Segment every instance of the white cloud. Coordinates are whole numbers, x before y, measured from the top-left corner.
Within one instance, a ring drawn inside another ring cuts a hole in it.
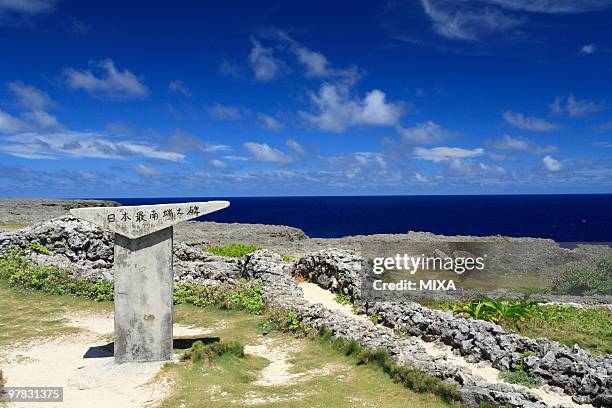
[[[232,155],[225,155],[227,156],[223,156],[223,159],[231,161],[247,161],[249,160],[248,157]]]
[[[291,162],[293,159],[289,156],[277,149],[271,147],[267,144],[261,143],[248,142],[243,144],[243,146],[252,156],[256,161],[263,162],[270,162],[283,164]]]
[[[57,116],[52,115],[47,112],[40,110],[35,110],[33,111],[27,112],[22,115],[25,119],[32,123],[37,127],[43,129],[56,129],[61,127],[61,126],[56,117]]]
[[[133,166],[134,171],[139,174],[143,176],[150,177],[152,177],[160,175],[161,173],[158,169],[141,164],[137,164]]]
[[[538,146],[531,140],[525,138],[519,137],[513,137],[509,135],[504,135],[501,141],[495,144],[496,148],[504,150],[511,150],[529,152],[539,154],[554,153],[559,149],[556,147],[551,145],[543,146]]]
[[[548,155],[542,159],[542,160],[547,170],[555,172],[561,170],[563,166],[560,162]]]
[[[273,131],[277,131],[282,130],[284,126],[283,125],[279,120],[269,115],[262,113],[258,113],[257,117],[261,124],[266,128]]]
[[[601,111],[601,110],[605,109],[605,102],[596,102],[589,99],[579,100],[575,99],[574,95],[571,93],[568,97],[558,96],[550,106],[551,112],[558,114],[566,114],[571,117],[576,117],[583,116]]]
[[[572,14],[583,13],[607,8],[612,4],[611,0],[525,0],[485,0],[486,2],[506,8],[511,10],[522,11],[537,13],[560,14]]]
[[[8,89],[14,94],[18,105],[25,108],[35,110],[45,110],[54,107],[54,103],[47,93],[32,86],[27,85],[20,81],[15,81],[7,84]]]
[[[289,148],[299,154],[304,154],[305,150],[303,146],[297,141],[293,139],[287,139],[285,143]]]
[[[259,41],[253,37],[249,37],[253,46],[249,55],[249,61],[256,80],[263,81],[269,81],[275,78],[279,73],[282,63],[274,57],[272,48],[264,48]]]
[[[218,159],[213,159],[209,160],[209,162],[210,165],[215,168],[222,169],[227,168],[228,166],[226,163]]]
[[[32,158],[53,158],[57,159],[62,157],[81,158],[124,159],[137,156],[176,162],[184,161],[185,155],[177,152],[162,150],[155,145],[125,141],[112,141],[106,138],[106,135],[94,132],[85,132],[63,131],[61,132],[39,133],[31,132],[15,134],[4,138],[0,150],[17,157]]]
[[[415,173],[415,180],[422,183],[427,183],[429,181],[427,177],[424,176],[419,173]]]
[[[439,125],[431,121],[427,121],[418,124],[411,128],[405,128],[398,126],[397,130],[403,141],[408,143],[429,144],[438,143],[443,140],[447,139],[451,136],[450,132],[444,129]]]
[[[477,40],[479,36],[489,34],[504,32],[516,27],[522,23],[522,19],[504,13],[497,9],[489,7],[472,7],[466,2],[460,2],[452,0],[421,0],[422,5],[425,12],[432,21],[434,30],[440,35],[449,39],[470,41]]]
[[[311,123],[323,130],[331,131],[339,133],[345,131],[348,127],[356,125],[367,125],[392,126],[398,123],[404,108],[404,104],[400,102],[387,102],[385,93],[377,89],[370,91],[363,100],[351,97],[348,87],[339,85],[323,84],[320,89],[318,94],[311,93],[310,97],[316,109],[316,113],[300,112],[301,116]]]
[[[594,44],[590,43],[592,44],[586,44],[581,47],[580,53],[588,55],[588,54],[592,54],[594,53],[596,49]]]
[[[476,148],[471,150],[467,149],[452,147],[440,147],[430,148],[416,147],[413,152],[417,158],[430,161],[437,162],[453,159],[461,159],[482,156],[485,152],[483,148]]]
[[[12,133],[24,130],[28,127],[26,124],[20,120],[1,110],[0,111],[0,132],[5,133]]]
[[[240,78],[243,76],[244,70],[242,67],[232,62],[227,60],[223,60],[218,69],[219,73],[223,75],[235,78]]]
[[[186,97],[191,97],[192,95],[191,91],[187,88],[183,81],[177,80],[172,80],[168,85],[168,89],[172,92],[176,94],[181,94]]]
[[[209,116],[213,119],[223,121],[234,121],[240,119],[247,113],[245,109],[239,107],[227,105],[222,105],[218,103],[214,105],[207,108],[207,112]]]
[[[64,71],[67,84],[70,88],[84,91],[95,97],[113,99],[138,99],[145,98],[149,95],[149,90],[136,75],[126,69],[122,71],[117,70],[112,60],[106,59],[94,65],[100,72],[100,76],[96,76],[96,74],[90,70],[77,70],[70,68]]]
[[[323,54],[319,52],[313,51],[305,47],[296,47],[295,50],[298,60],[306,69],[306,75],[312,77],[324,77],[329,75],[328,67],[329,63],[327,59]]]
[[[168,150],[185,154],[192,154],[198,152],[207,154],[225,151],[232,151],[231,147],[227,145],[207,142],[187,132],[177,130],[164,142],[163,147]]]
[[[12,16],[25,16],[50,13],[54,11],[55,5],[55,0],[0,0],[0,24],[7,20]]]
[[[556,124],[543,119],[530,116],[526,116],[519,112],[515,112],[507,111],[502,114],[505,121],[510,124],[516,127],[523,129],[535,131],[550,131],[558,129],[559,125]]]

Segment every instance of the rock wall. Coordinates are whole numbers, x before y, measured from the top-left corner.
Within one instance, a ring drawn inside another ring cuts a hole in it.
[[[612,406],[612,360],[611,356],[595,357],[577,347],[571,349],[545,339],[532,339],[506,332],[498,325],[478,320],[466,319],[426,308],[414,303],[368,302],[361,299],[360,258],[349,251],[327,249],[307,255],[291,263],[284,262],[279,255],[266,250],[258,251],[241,259],[219,257],[183,244],[176,244],[174,248],[175,281],[212,285],[231,282],[240,278],[261,280],[265,288],[264,297],[269,303],[298,312],[307,326],[316,329],[325,326],[336,336],[354,339],[367,348],[385,348],[398,363],[416,367],[429,374],[459,386],[464,399],[468,402],[476,405],[483,401],[522,407],[545,407],[535,394],[523,388],[500,383],[493,384],[454,366],[443,359],[432,359],[421,346],[401,333],[407,333],[429,342],[441,342],[451,347],[458,354],[473,362],[486,361],[499,370],[515,369],[521,357],[526,371],[539,375],[551,386],[560,387],[578,403],[591,403],[597,406]],[[31,258],[39,263],[51,263],[70,268],[77,274],[92,279],[112,279],[113,237],[92,224],[67,216],[19,231],[0,233],[0,254],[14,247],[23,248]],[[378,316],[379,324],[375,325],[365,317],[359,318],[344,315],[307,302],[295,280],[296,274],[324,288],[351,298],[361,313]],[[41,255],[27,249],[30,242],[39,242],[51,250],[52,255]]]

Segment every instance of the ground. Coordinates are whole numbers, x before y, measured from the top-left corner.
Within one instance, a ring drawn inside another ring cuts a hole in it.
[[[366,366],[355,366],[353,361],[341,355],[325,344],[315,340],[299,339],[276,332],[264,334],[262,323],[264,318],[244,312],[176,305],[175,350],[178,354],[196,339],[229,341],[237,340],[247,345],[245,357],[224,356],[210,364],[197,364],[178,360],[163,367],[158,363],[135,366],[121,366],[121,374],[110,362],[112,358],[103,347],[93,348],[95,358],[82,358],[91,346],[103,346],[112,340],[112,302],[95,302],[77,298],[18,291],[0,284],[0,364],[8,378],[8,385],[63,385],[66,402],[61,407],[80,406],[85,402],[103,407],[111,402],[121,407],[139,406],[186,407],[210,406],[215,407],[242,405],[285,407],[344,406],[399,407],[409,405],[413,407],[442,407],[447,405],[431,394],[416,394],[396,383],[379,370]]]

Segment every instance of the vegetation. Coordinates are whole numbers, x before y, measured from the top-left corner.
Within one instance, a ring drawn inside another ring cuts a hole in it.
[[[337,303],[344,305],[350,305],[353,303],[351,299],[343,294],[337,294],[335,299]]]
[[[35,252],[46,255],[50,255],[51,252],[45,246],[40,243],[36,242],[30,242],[28,245],[28,249],[29,249]]]
[[[566,306],[553,306],[535,305],[528,308],[528,312],[523,314],[524,319],[502,318],[495,322],[508,330],[533,338],[543,337],[571,347],[575,344],[595,354],[607,354],[612,353],[612,333],[609,328],[612,317],[612,311],[600,307],[584,308],[577,308]],[[441,302],[427,302],[425,306],[443,310],[454,310],[464,315],[482,319],[485,313],[482,309],[477,310],[478,303],[472,302],[466,304],[454,302],[445,301]]]
[[[294,258],[294,257],[287,255],[282,255],[281,257],[283,262],[292,262]]]
[[[564,272],[554,280],[551,289],[553,293],[574,295],[578,296],[589,295],[612,295],[612,258],[607,258],[600,261],[595,268],[585,268],[577,270]]]
[[[377,314],[373,314],[368,316],[369,320],[373,322],[371,323],[378,324],[379,324],[379,316]]]
[[[266,319],[262,325],[264,331],[268,332],[276,330],[285,333],[290,333],[297,337],[306,337],[310,332],[310,328],[306,327],[301,320],[297,312],[281,308],[276,307],[274,308],[270,308]]]
[[[0,258],[0,279],[6,281],[10,286],[33,290],[40,290],[46,293],[58,295],[68,294],[98,301],[112,301],[114,297],[114,290],[112,282],[100,280],[92,281],[76,276],[71,271],[55,266],[38,266],[24,256],[23,252],[18,250],[11,250]],[[191,304],[202,307],[215,305],[227,308],[244,310],[254,314],[262,314],[264,307],[262,296],[262,290],[260,286],[254,286],[244,281],[238,281],[234,287],[211,287],[188,283],[181,283],[176,286],[174,294],[174,303],[179,304]]]
[[[464,305],[453,305],[452,308],[453,313],[471,317],[475,319],[490,321],[497,323],[503,320],[515,322],[520,321],[524,321],[538,311],[538,306],[537,302],[532,301],[525,299],[516,301],[514,300],[502,301],[485,297],[480,297]]]
[[[215,255],[229,257],[235,257],[240,258],[259,249],[256,245],[249,245],[232,243],[222,246],[210,247],[203,250],[209,252]]]
[[[531,374],[524,371],[523,358],[527,356],[527,354],[521,354],[517,367],[514,371],[508,371],[500,372],[499,377],[507,382],[514,384],[518,384],[533,388],[541,386],[543,382],[542,378],[536,375]]]
[[[112,282],[102,281],[91,281],[75,276],[72,271],[55,266],[38,266],[24,256],[22,251],[18,250],[11,250],[0,258],[0,278],[7,281],[12,286],[28,289],[40,290],[46,293],[58,295],[68,294],[85,297],[96,301],[113,300],[113,286]]]
[[[2,370],[0,368],[0,392],[1,392],[6,383],[6,378],[5,378]]]
[[[195,363],[209,363],[218,357],[228,354],[241,358],[245,357],[244,347],[240,342],[232,341],[227,343],[221,342],[215,342],[205,345],[200,339],[192,344],[191,348],[184,353],[182,357],[183,360],[188,360]]]

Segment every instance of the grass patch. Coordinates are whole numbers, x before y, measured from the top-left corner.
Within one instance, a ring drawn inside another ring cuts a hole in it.
[[[222,246],[218,246],[206,248],[205,247],[204,251],[211,253],[215,255],[229,257],[235,257],[240,258],[259,249],[256,245],[249,245],[241,244],[232,243]]]
[[[524,371],[523,359],[526,355],[522,353],[519,359],[518,364],[515,371],[508,371],[500,372],[499,377],[507,382],[514,384],[519,384],[531,388],[540,387],[543,383],[543,379],[539,376],[528,373]]]
[[[37,242],[30,242],[27,247],[31,250],[38,253],[46,255],[50,255],[51,253],[48,248],[47,249],[44,245]]]
[[[539,305],[532,308],[527,316],[523,319],[502,318],[495,322],[506,329],[528,337],[535,338],[543,337],[571,347],[576,344],[594,354],[612,354],[612,333],[609,328],[612,321],[612,311],[604,308],[595,307],[591,308],[577,308],[565,306],[549,306]],[[454,302],[444,301],[442,302],[424,302],[424,306],[445,311],[463,309],[465,304]]]
[[[244,358],[244,347],[240,342],[232,341],[227,343],[223,342],[215,342],[205,345],[200,339],[192,344],[191,348],[184,353],[181,360],[188,360],[194,363],[208,363],[221,356],[228,354],[233,355],[240,358]]]
[[[28,224],[10,223],[0,223],[0,230],[17,230],[22,229],[28,226]]]

